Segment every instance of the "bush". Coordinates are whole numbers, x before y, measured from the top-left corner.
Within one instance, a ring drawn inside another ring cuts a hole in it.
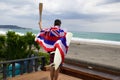
[[[0,35],[0,58],[3,58],[4,56],[5,47],[5,43],[6,37],[4,35]]]
[[[17,34],[13,31],[8,31],[5,37],[5,35],[0,35],[0,61],[7,60],[11,60],[25,58],[29,56],[30,58],[31,54],[36,54],[37,52],[37,56],[45,56],[46,60],[46,64],[49,64],[49,55],[48,53],[40,52],[39,53],[40,48],[39,44],[34,41],[35,37],[36,36],[31,33],[33,32],[28,32],[24,35],[21,36]]]
[[[44,56],[46,60],[46,64],[47,66],[50,62],[50,58],[48,53],[40,52],[39,52],[38,56]]]
[[[25,35],[21,36],[17,34],[13,31],[8,31],[6,35],[7,36],[0,36],[0,59],[2,60],[4,57],[4,60],[11,60],[25,58],[29,55],[32,55],[30,54],[34,53],[34,49],[35,49],[39,51],[40,47],[36,42],[35,44],[34,38],[35,40],[35,35],[32,34],[32,32],[27,32]]]

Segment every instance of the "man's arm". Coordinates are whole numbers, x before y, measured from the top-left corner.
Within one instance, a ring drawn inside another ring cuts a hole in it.
[[[40,30],[42,30],[42,21],[41,21],[39,22],[38,22]]]

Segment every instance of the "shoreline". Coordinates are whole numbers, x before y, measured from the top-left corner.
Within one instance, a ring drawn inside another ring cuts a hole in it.
[[[78,44],[78,45],[82,44],[83,46],[83,44],[88,45],[92,45],[105,46],[114,47],[119,48],[120,46],[120,42],[112,41],[106,41],[102,42],[104,40],[100,40],[96,41],[91,39],[92,40],[81,39],[83,40],[71,40],[71,43]],[[101,42],[97,42],[100,41],[101,41]]]

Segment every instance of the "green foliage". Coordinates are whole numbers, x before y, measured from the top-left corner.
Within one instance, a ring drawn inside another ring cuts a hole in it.
[[[40,48],[40,46],[33,40],[35,39],[35,35],[32,34],[32,32],[28,32],[24,35],[19,35],[17,34],[13,31],[8,31],[6,35],[0,35],[0,61],[5,60],[11,60],[25,58],[31,55],[32,54],[34,54],[38,56],[45,56],[46,60],[46,64],[49,64],[49,54],[47,53],[39,52]]]
[[[24,36],[21,36],[17,34],[14,34],[16,33],[12,31],[8,31],[6,35],[7,39],[6,37],[6,46],[5,55],[8,60],[13,59],[18,59],[22,57],[26,57],[23,55],[25,55],[25,51],[27,48],[27,46],[24,40],[25,40]]]
[[[28,52],[30,56],[32,53],[31,49],[32,51],[32,45],[33,47],[35,40],[34,42],[35,36],[31,33],[33,32],[27,32],[24,37],[25,37],[25,41],[28,46],[27,45],[28,49]]]
[[[15,59],[26,58],[27,56],[32,54],[33,52],[34,54],[34,49],[38,50],[39,52],[40,47],[36,42],[35,44],[34,38],[35,40],[35,36],[31,33],[33,32],[27,32],[25,35],[21,36],[12,31],[8,31],[6,35],[7,36],[2,36],[1,34],[0,39],[0,61],[3,57],[5,60],[11,60]]]
[[[0,58],[4,57],[4,54],[3,54],[5,50],[5,43],[6,37],[4,35],[0,35],[0,55],[1,57]]]
[[[46,60],[46,65],[49,64],[49,54],[47,53],[39,52],[40,48],[40,46],[34,41],[35,37],[36,36],[31,33],[33,32],[28,32],[24,35],[19,35],[17,34],[13,31],[9,31],[5,34],[7,35],[0,35],[0,61],[7,60],[11,60],[25,58],[31,55],[31,54],[35,54],[37,56],[44,56]]]
[[[50,58],[48,53],[39,52],[38,56],[39,55],[40,56],[44,56],[46,59],[46,65],[50,63],[49,60],[50,62]]]
[[[38,51],[39,54],[40,47],[37,42],[34,42],[34,45],[35,47]]]

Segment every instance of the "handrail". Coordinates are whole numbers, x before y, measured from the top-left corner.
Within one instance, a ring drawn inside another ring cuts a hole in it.
[[[29,73],[34,71],[38,71],[39,64],[40,65],[41,65],[40,68],[42,70],[44,70],[45,62],[45,57],[43,56],[39,57],[34,57],[22,59],[13,60],[0,62],[0,66],[1,64],[2,66],[3,80],[6,80],[8,76],[7,75],[7,71],[8,73],[7,68],[8,70],[8,65],[11,65],[12,69],[11,71],[12,73],[12,77],[16,76],[15,75],[16,70],[19,70],[17,69],[16,68],[16,63],[19,63],[20,64],[20,68],[19,68],[21,76],[24,72],[25,66],[26,68],[26,72]],[[41,60],[41,64],[37,63],[39,62],[37,61]]]

